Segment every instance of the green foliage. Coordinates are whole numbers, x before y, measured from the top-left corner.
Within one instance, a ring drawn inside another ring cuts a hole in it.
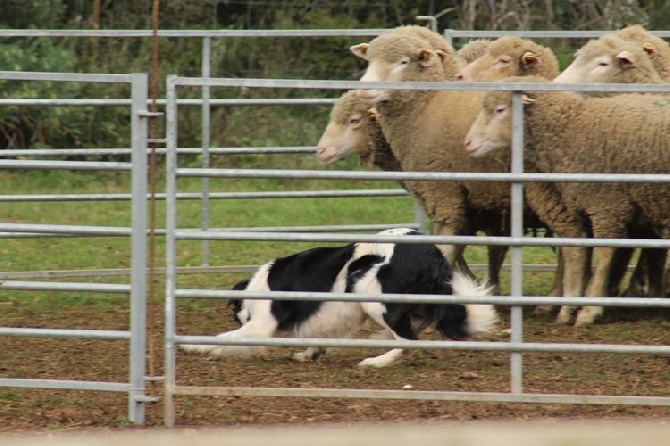
[[[128,121],[129,112],[112,109],[103,110],[78,107],[9,106],[0,108],[0,147],[11,148],[44,147],[58,148],[63,147],[92,146],[97,141],[102,141],[113,146],[123,145],[126,138],[120,135]],[[16,42],[0,43],[0,66],[6,67],[11,71],[40,72],[78,72],[77,55],[73,49],[48,38],[34,38],[22,43]],[[103,86],[91,85],[69,82],[3,81],[0,85],[0,98],[23,99],[57,99],[93,97],[104,98]]]

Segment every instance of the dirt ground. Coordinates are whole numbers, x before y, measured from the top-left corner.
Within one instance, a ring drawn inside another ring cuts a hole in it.
[[[226,361],[179,352],[177,357],[178,381],[180,385],[290,387],[365,388],[431,390],[509,392],[509,355],[504,353],[444,351],[410,351],[399,364],[380,370],[359,369],[356,365],[361,359],[379,353],[371,349],[332,349],[315,363],[295,363],[288,358],[295,349],[275,348],[260,357]],[[373,421],[427,421],[609,419],[670,420],[670,407],[540,404],[514,404],[389,400],[241,397],[207,397],[177,397],[177,427],[206,427],[287,423],[292,424]],[[652,356],[571,354],[524,354],[524,388],[526,392],[598,395],[641,395],[670,396],[670,357]],[[2,337],[0,341],[0,377],[77,379],[121,382],[127,379],[127,343],[119,341],[65,340]],[[0,388],[0,432],[88,428],[117,429],[128,428],[126,395],[120,393]],[[524,329],[525,339],[536,342],[566,342],[670,345],[670,318],[668,312],[611,309],[597,325],[586,329],[555,325],[550,316],[535,316],[528,309]],[[77,305],[46,314],[35,313],[28,304],[14,303],[1,306],[0,325],[60,328],[126,329],[128,321],[127,307],[99,313]],[[214,334],[236,327],[225,303],[208,302],[181,306],[178,312],[179,334]],[[154,375],[162,373],[162,338],[159,326],[154,334],[155,352],[150,357]],[[147,426],[162,426],[163,404],[154,403],[147,406]],[[483,339],[505,341],[508,323],[504,310],[500,329]],[[149,395],[162,395],[162,383],[149,383]]]

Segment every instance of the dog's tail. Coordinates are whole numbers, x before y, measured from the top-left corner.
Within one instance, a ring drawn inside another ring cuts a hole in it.
[[[498,316],[493,305],[487,304],[465,304],[466,312],[465,330],[469,336],[474,336],[478,334],[491,331],[495,326],[498,320]],[[463,274],[458,272],[454,272],[451,281],[454,295],[467,296],[486,296],[491,295],[492,288],[485,286],[473,279],[469,278]]]

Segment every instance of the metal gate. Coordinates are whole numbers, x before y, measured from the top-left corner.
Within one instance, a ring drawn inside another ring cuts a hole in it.
[[[167,84],[167,198],[166,243],[167,261],[165,321],[166,350],[165,375],[165,421],[168,426],[175,425],[175,397],[183,395],[254,396],[409,399],[536,403],[669,405],[670,397],[640,396],[545,394],[525,392],[523,382],[523,354],[531,352],[551,352],[670,355],[669,346],[548,343],[528,343],[523,338],[523,305],[585,305],[655,307],[670,307],[670,300],[661,298],[557,298],[523,295],[521,248],[525,246],[565,246],[670,247],[670,241],[555,238],[551,240],[524,238],[522,225],[523,181],[670,181],[670,175],[548,174],[523,174],[523,123],[520,90],[635,91],[669,91],[669,85],[653,86],[600,84],[492,83],[435,83],[434,89],[514,90],[514,151],[511,173],[489,174],[421,172],[360,172],[259,169],[179,168],[177,164],[178,139],[177,128],[177,106],[178,88],[184,86],[264,88],[345,89],[379,89],[376,83],[324,81],[192,78],[169,76]],[[488,303],[511,307],[511,337],[509,342],[400,341],[323,339],[248,339],[177,335],[176,299],[197,298],[219,299],[226,298],[300,300],[324,300],[396,302],[406,300],[406,296],[389,294],[376,296],[337,293],[271,292],[266,293],[177,288],[176,245],[181,240],[214,240],[259,240],[317,242],[384,242],[483,245],[511,245],[511,297],[493,296],[485,299],[469,297],[413,295],[412,302],[449,303]],[[508,181],[512,183],[511,237],[477,237],[415,236],[404,239],[388,236],[323,233],[256,231],[235,230],[219,232],[177,228],[177,179],[190,178],[272,178],[388,180],[401,181]],[[176,347],[181,344],[335,347],[415,348],[508,352],[510,356],[510,389],[509,393],[489,392],[415,391],[367,389],[225,387],[203,387],[178,385],[176,373]],[[426,83],[391,82],[383,84],[390,89],[426,89]]]
[[[144,74],[84,74],[0,72],[0,80],[36,82],[40,81],[57,82],[124,83],[131,86],[130,110],[131,114],[131,162],[58,161],[46,160],[0,159],[0,169],[39,170],[107,171],[128,172],[131,176],[132,190],[127,199],[132,217],[131,227],[110,227],[75,225],[10,223],[0,222],[0,238],[31,237],[130,237],[132,250],[128,253],[131,259],[130,280],[129,284],[59,282],[55,280],[32,281],[26,280],[5,280],[0,283],[0,290],[37,290],[59,292],[66,291],[120,293],[130,295],[130,319],[128,330],[100,330],[21,328],[0,327],[0,336],[51,338],[123,340],[129,342],[129,376],[127,382],[119,382],[18,378],[0,378],[0,387],[89,390],[123,392],[128,394],[128,419],[139,424],[144,421],[145,403],[150,399],[145,394],[147,225],[146,199],[147,195],[147,122],[148,76]],[[3,151],[3,156],[66,156],[68,151],[40,150],[11,150]],[[54,106],[59,105],[60,100],[10,99],[1,101],[0,104]],[[54,195],[39,197],[39,201],[104,200],[110,198],[105,196],[95,197],[60,196]],[[33,197],[1,196],[0,202],[31,201]],[[100,153],[95,149],[75,149],[78,155]],[[71,105],[84,105],[92,103],[84,99],[67,101]]]

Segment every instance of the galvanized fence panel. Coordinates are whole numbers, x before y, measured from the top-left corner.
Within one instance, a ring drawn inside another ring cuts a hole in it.
[[[128,294],[130,302],[130,318],[128,331],[19,328],[3,327],[0,331],[0,336],[122,340],[129,342],[129,376],[127,382],[97,382],[78,380],[9,378],[0,378],[0,387],[88,390],[123,392],[128,394],[128,418],[138,424],[144,423],[145,405],[150,398],[145,395],[146,303],[146,276],[147,260],[146,256],[147,226],[146,206],[147,186],[146,176],[147,164],[147,133],[146,110],[148,87],[148,78],[147,74],[109,75],[85,74],[0,72],[0,79],[22,81],[127,83],[131,88],[130,108],[131,114],[131,163],[107,162],[19,160],[0,160],[0,169],[54,170],[63,169],[78,171],[96,170],[129,172],[131,176],[132,190],[127,199],[131,208],[132,222],[130,227],[103,227],[76,225],[1,223],[5,238],[17,234],[25,237],[46,236],[84,236],[89,237],[115,235],[131,237],[131,253],[130,284],[82,283],[47,281],[4,281],[0,283],[0,290],[21,290],[99,292]],[[21,100],[21,105],[35,105],[45,101]]]
[[[523,174],[523,111],[519,93],[525,89],[542,91],[561,90],[622,92],[641,91],[670,92],[670,85],[506,83],[396,82],[381,83],[292,80],[188,78],[170,75],[167,84],[167,142],[166,285],[165,318],[166,342],[165,369],[165,422],[169,427],[175,425],[175,398],[180,395],[200,395],[410,399],[535,403],[670,405],[670,397],[654,396],[551,395],[525,392],[523,384],[523,354],[529,352],[555,352],[670,355],[670,347],[646,345],[558,344],[525,342],[523,334],[523,307],[530,305],[578,305],[670,307],[670,298],[576,298],[523,296],[522,246],[593,246],[670,247],[669,240],[587,239],[556,238],[549,240],[524,238],[522,221],[523,183],[529,181],[630,182],[669,182],[670,174]],[[511,336],[509,342],[406,341],[323,339],[248,339],[177,335],[176,300],[183,298],[225,298],[307,300],[327,300],[397,302],[407,299],[402,295],[364,295],[337,293],[262,293],[178,288],[176,281],[178,271],[176,260],[178,240],[266,240],[342,242],[379,242],[502,245],[511,246],[511,297],[493,296],[482,299],[469,296],[442,296],[412,295],[412,301],[438,303],[488,303],[511,307]],[[179,168],[177,164],[178,144],[177,123],[178,87],[201,85],[216,87],[347,89],[378,89],[513,90],[513,155],[510,173],[493,174],[425,172],[329,172],[308,170]],[[217,178],[279,178],[407,180],[436,181],[470,180],[477,181],[507,181],[512,183],[511,220],[512,232],[510,237],[435,236],[396,237],[392,236],[294,232],[286,233],[267,232],[190,230],[177,228],[177,180],[184,177]],[[510,389],[509,393],[434,391],[418,392],[366,389],[196,387],[176,384],[176,349],[179,344],[354,347],[447,349],[508,352],[510,356]]]

